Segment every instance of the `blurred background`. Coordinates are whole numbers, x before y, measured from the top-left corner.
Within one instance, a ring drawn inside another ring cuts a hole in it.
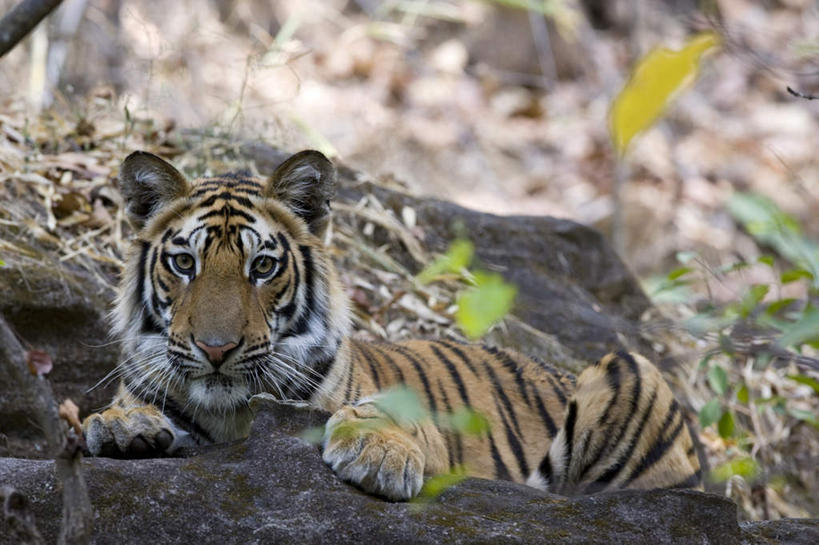
[[[39,173],[34,185],[53,226],[85,225],[88,230],[112,223],[105,210],[117,197],[107,188],[117,163],[131,150],[134,131],[155,151],[180,154],[164,140],[171,134],[196,133],[225,142],[261,141],[291,151],[314,147],[382,182],[494,214],[549,215],[572,219],[611,235],[615,212],[622,216],[621,256],[664,312],[678,320],[700,319],[701,335],[685,346],[707,358],[692,358],[681,382],[689,406],[700,412],[701,437],[714,467],[725,468],[721,485],[750,518],[816,515],[819,385],[812,367],[774,366],[751,349],[736,355],[737,331],[747,344],[791,331],[790,345],[818,371],[819,301],[819,102],[789,94],[788,86],[804,94],[819,93],[819,4],[808,0],[236,0],[68,0],[0,63],[0,176],[8,180],[22,171]],[[656,47],[677,49],[703,30],[719,33],[721,45],[702,60],[699,76],[680,93],[657,123],[636,138],[621,159],[612,147],[608,117],[611,106],[637,62]],[[116,267],[121,257],[117,244],[98,254]],[[55,157],[32,159],[22,143]],[[60,257],[73,260],[89,237]],[[71,187],[71,176],[89,180],[79,191]],[[762,484],[753,480],[759,466],[767,468]],[[3,13],[17,2],[0,0]],[[753,317],[771,315],[764,325]]]
[[[678,250],[698,250],[713,260],[751,259],[760,251],[738,228],[723,206],[735,190],[749,190],[767,196],[814,234],[819,233],[817,160],[819,103],[798,99],[785,92],[788,85],[807,93],[819,87],[819,7],[810,0],[655,0],[643,2],[604,0],[400,0],[212,0],[66,0],[54,15],[0,63],[0,95],[7,106],[33,113],[51,103],[91,122],[101,102],[120,114],[155,119],[178,128],[212,128],[237,138],[258,138],[290,150],[315,146],[374,176],[393,176],[414,193],[436,196],[495,214],[547,214],[574,219],[607,231],[613,208],[611,195],[616,161],[608,135],[607,112],[635,61],[655,46],[678,47],[695,31],[714,28],[723,33],[724,47],[705,61],[698,82],[679,98],[662,121],[635,141],[629,154],[630,174],[623,196],[625,225],[624,258],[641,277],[669,269]],[[2,0],[0,7],[5,11],[15,2]]]

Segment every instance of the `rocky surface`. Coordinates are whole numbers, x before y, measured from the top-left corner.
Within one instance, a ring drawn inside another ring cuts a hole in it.
[[[575,544],[648,543],[655,544],[688,543],[726,545],[819,543],[819,521],[786,521],[737,524],[735,504],[722,497],[690,491],[623,492],[568,499],[512,483],[470,479],[450,489],[436,500],[424,505],[390,503],[366,495],[337,479],[321,460],[318,449],[297,437],[302,430],[322,423],[326,415],[297,406],[262,400],[257,406],[259,412],[249,440],[199,449],[185,457],[129,461],[101,459],[84,460],[84,472],[94,509],[94,543],[337,543],[558,543]],[[58,533],[61,504],[52,461],[0,458],[0,483],[12,485],[28,497],[42,533],[52,543]],[[7,526],[0,525],[0,543],[14,543]]]
[[[119,351],[118,346],[109,336],[107,314],[113,295],[112,291],[90,275],[69,269],[55,262],[32,262],[23,265],[7,266],[0,270],[0,313],[13,329],[24,348],[46,351],[51,357],[54,367],[49,377],[57,399],[72,398],[84,413],[105,405],[110,399],[114,385],[88,390],[115,366]],[[32,425],[32,400],[12,381],[1,380],[0,385],[0,455],[36,456],[41,452],[42,438],[38,429]]]

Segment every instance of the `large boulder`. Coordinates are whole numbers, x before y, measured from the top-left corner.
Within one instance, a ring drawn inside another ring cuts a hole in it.
[[[52,359],[53,369],[49,377],[57,399],[71,398],[87,413],[108,403],[116,384],[90,389],[115,366],[120,346],[109,335],[110,320],[106,317],[114,294],[111,288],[83,271],[66,267],[55,260],[44,259],[8,264],[0,270],[0,314],[13,329],[25,349],[45,351]],[[34,406],[26,391],[13,381],[1,380],[0,385],[0,432],[6,437],[0,444],[0,455],[37,456],[43,453],[44,440],[39,429],[32,425]]]
[[[819,543],[819,521],[768,522],[737,525],[736,506],[726,498],[692,491],[630,491],[575,498],[558,497],[515,483],[470,479],[444,492],[438,499],[425,504],[390,503],[367,495],[339,481],[323,463],[318,448],[297,437],[304,430],[322,423],[327,415],[297,405],[261,400],[256,405],[258,413],[249,439],[195,450],[186,457],[130,461],[97,458],[84,461],[83,470],[94,509],[94,543],[330,543],[334,544],[387,543],[467,543],[666,544],[689,543],[722,545]],[[0,483],[11,485],[28,497],[42,533],[52,543],[60,530],[61,496],[51,461],[0,458]],[[0,543],[14,543],[8,527],[0,526]]]

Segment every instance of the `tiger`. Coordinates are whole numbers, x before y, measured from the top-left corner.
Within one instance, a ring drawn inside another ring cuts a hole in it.
[[[123,341],[123,357],[115,369],[120,384],[110,406],[84,419],[83,433],[90,455],[129,458],[170,455],[180,448],[238,440],[249,436],[253,415],[249,399],[260,392],[280,400],[298,400],[331,414],[323,429],[322,458],[341,479],[386,500],[407,501],[418,495],[426,478],[458,469],[473,477],[514,481],[563,495],[586,494],[621,488],[700,487],[701,470],[685,415],[657,367],[641,355],[622,350],[606,355],[575,377],[514,350],[449,339],[370,342],[352,336],[349,302],[325,243],[337,178],[335,165],[319,151],[305,150],[288,157],[268,179],[242,172],[190,180],[162,158],[140,150],[129,155],[120,166],[119,181],[127,216],[134,229],[113,312],[113,333]],[[425,410],[419,418],[408,418],[383,400],[398,386],[414,392]],[[439,417],[465,409],[481,415],[489,425],[478,433],[466,433]]]

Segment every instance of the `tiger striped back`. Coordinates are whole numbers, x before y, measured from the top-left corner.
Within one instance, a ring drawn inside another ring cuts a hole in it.
[[[247,435],[252,417],[247,403],[251,395],[265,391],[283,399],[301,399],[332,413],[323,440],[323,457],[340,477],[389,499],[407,499],[419,493],[424,477],[461,466],[474,476],[512,480],[563,493],[589,493],[616,487],[697,486],[700,470],[682,414],[660,372],[641,356],[624,353],[610,354],[575,378],[513,351],[443,340],[372,343],[350,338],[347,302],[333,265],[322,243],[335,186],[335,169],[319,152],[305,151],[290,158],[266,181],[241,173],[190,181],[159,157],[139,152],[128,157],[121,168],[121,182],[131,219],[138,230],[120,289],[115,329],[124,339],[125,357],[117,370],[123,381],[110,409],[88,417],[83,425],[90,452],[127,456],[171,452],[180,446],[237,439]],[[427,411],[422,419],[409,420],[381,403],[388,389],[403,385],[415,391]],[[440,416],[465,408],[480,412],[489,423],[488,429],[473,435],[443,424]]]

